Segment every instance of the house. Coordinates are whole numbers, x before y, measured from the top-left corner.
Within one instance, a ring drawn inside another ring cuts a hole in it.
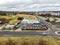
[[[2,29],[5,25],[4,24],[0,24],[0,29]]]
[[[10,21],[4,18],[0,18],[0,24],[8,23]]]

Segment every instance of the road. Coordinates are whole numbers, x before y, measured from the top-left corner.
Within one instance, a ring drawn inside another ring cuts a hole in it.
[[[49,30],[48,31],[48,36],[52,36],[60,39],[60,35],[58,35],[54,32],[60,31],[58,30],[51,26],[53,25],[43,20],[38,16],[36,16],[37,18],[40,22],[41,23],[45,24],[45,26],[46,24]]]
[[[38,33],[40,32],[15,32],[5,31],[1,32],[3,31],[0,31],[0,36],[36,36],[34,35],[42,36],[42,32]]]
[[[6,31],[0,31],[0,36],[28,36],[26,35],[31,36],[37,36],[35,35],[39,36],[43,36],[42,33],[44,32],[18,32]],[[46,24],[44,25],[48,25],[47,26],[50,30],[47,31],[48,35],[46,36],[52,36],[60,39],[60,35],[55,34],[56,30],[57,32],[58,30],[52,27],[52,25],[45,21],[40,19],[38,16],[36,16],[40,22],[41,23]]]

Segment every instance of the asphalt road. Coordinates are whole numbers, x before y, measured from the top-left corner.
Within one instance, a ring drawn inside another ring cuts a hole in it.
[[[60,35],[58,35],[54,32],[60,31],[58,30],[51,26],[53,25],[41,19],[40,17],[36,16],[40,22],[41,23],[42,23],[47,26],[49,30],[48,31],[48,36],[52,36],[60,39]]]
[[[42,36],[42,32],[38,33],[40,32],[15,32],[5,31],[1,32],[3,31],[0,31],[0,36],[38,36],[36,35],[41,36]]]
[[[0,36],[43,36],[43,33],[45,32],[18,32],[6,31],[0,31]],[[52,36],[58,38],[60,38],[60,35],[55,34],[56,31],[59,31],[57,30],[56,29],[52,27],[52,25],[45,21],[40,19],[41,18],[37,17],[40,22],[41,23],[46,24],[44,25],[48,25],[47,26],[50,30],[47,31],[47,35],[45,36]]]

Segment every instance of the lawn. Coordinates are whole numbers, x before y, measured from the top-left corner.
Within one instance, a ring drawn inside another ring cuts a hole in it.
[[[22,36],[20,37],[0,37],[0,45],[60,45],[60,39],[58,39],[51,37],[45,37],[33,36]]]

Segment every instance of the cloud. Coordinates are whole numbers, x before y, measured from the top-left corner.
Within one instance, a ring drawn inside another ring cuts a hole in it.
[[[9,11],[50,11],[48,10],[52,11],[57,10],[55,11],[60,11],[60,0],[0,0],[0,10]]]

